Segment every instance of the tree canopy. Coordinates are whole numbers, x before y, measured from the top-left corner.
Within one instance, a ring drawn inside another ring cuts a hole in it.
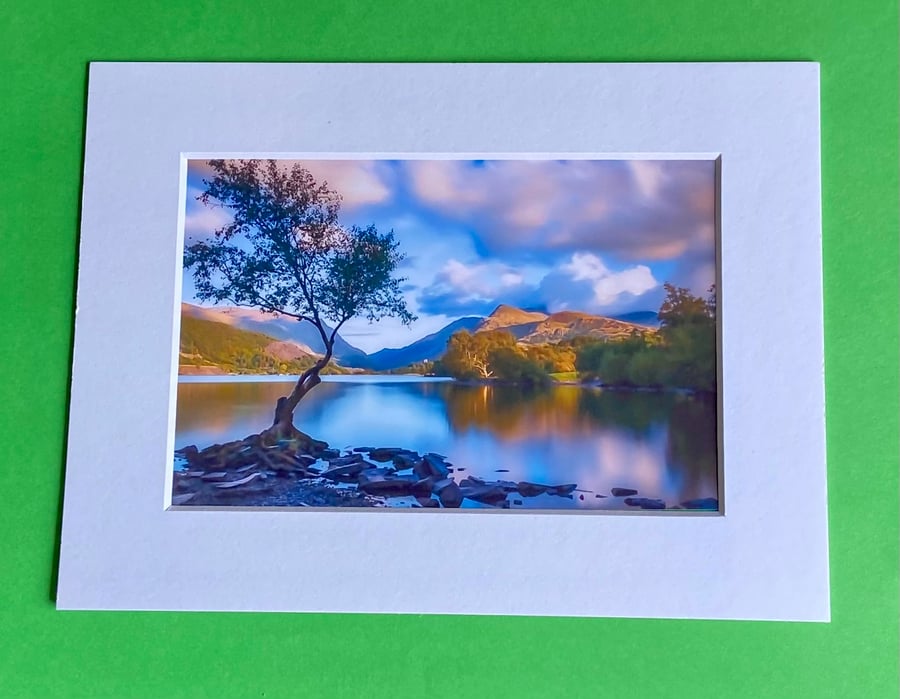
[[[318,184],[310,172],[298,164],[288,167],[274,160],[209,160],[212,173],[199,200],[209,207],[222,207],[231,215],[228,223],[215,230],[211,238],[187,242],[183,264],[193,272],[197,298],[204,301],[225,302],[288,316],[315,325],[326,348],[325,355],[304,373],[287,401],[282,419],[287,419],[304,393],[319,382],[318,374],[331,359],[337,331],[351,318],[360,317],[373,321],[390,315],[407,324],[414,320],[399,289],[405,279],[395,274],[404,257],[392,231],[380,232],[373,225],[344,227],[338,220],[342,198],[324,182]]]

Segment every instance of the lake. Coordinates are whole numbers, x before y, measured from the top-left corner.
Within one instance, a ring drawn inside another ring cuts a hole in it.
[[[574,385],[557,385],[544,389],[505,385],[464,385],[451,380],[408,376],[363,376],[328,376],[298,405],[294,422],[299,429],[340,449],[363,446],[394,447],[443,454],[455,467],[457,481],[470,474],[486,480],[528,481],[545,484],[577,483],[578,489],[571,498],[547,495],[523,499],[527,508],[629,509],[620,498],[608,497],[612,487],[636,489],[641,496],[665,500],[669,507],[690,499],[717,497],[716,397],[668,392],[619,391]],[[179,382],[176,422],[176,449],[192,444],[201,449],[209,445],[243,438],[270,426],[276,400],[291,390],[291,378],[245,376],[241,377],[182,377]],[[466,500],[463,506],[476,507],[480,504]]]

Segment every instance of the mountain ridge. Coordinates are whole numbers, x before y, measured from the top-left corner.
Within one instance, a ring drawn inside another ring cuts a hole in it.
[[[584,336],[610,340],[623,339],[634,333],[656,332],[657,316],[654,312],[643,311],[616,317],[600,316],[578,311],[566,310],[550,313],[526,310],[501,303],[486,317],[466,316],[453,321],[436,331],[401,348],[387,348],[368,354],[348,343],[338,334],[336,338],[334,355],[337,364],[346,368],[388,371],[403,368],[419,362],[436,360],[443,355],[448,341],[453,334],[463,330],[473,333],[497,331],[511,332],[520,343],[534,345],[560,342]],[[257,309],[237,307],[205,307],[183,302],[181,309],[184,316],[219,323],[248,332],[268,336],[265,353],[280,361],[301,361],[307,358],[322,357],[324,345],[316,329],[309,322],[299,322],[290,317],[264,313]]]

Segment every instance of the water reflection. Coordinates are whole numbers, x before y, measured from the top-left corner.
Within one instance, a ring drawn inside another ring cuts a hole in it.
[[[397,446],[441,453],[466,473],[484,477],[552,483],[575,482],[584,492],[567,502],[555,497],[528,499],[527,506],[600,508],[623,507],[619,499],[594,497],[596,493],[608,494],[612,487],[633,487],[648,497],[661,497],[671,505],[687,499],[716,496],[716,400],[668,393],[614,392],[576,386],[554,386],[540,390],[509,386],[471,386],[448,382],[410,381],[378,381],[371,377],[357,381],[325,381],[300,404],[295,421],[302,430],[339,448],[358,446]],[[289,389],[289,384],[273,383],[179,383],[176,434],[176,447],[194,444],[200,447],[246,436],[269,426],[275,401]]]

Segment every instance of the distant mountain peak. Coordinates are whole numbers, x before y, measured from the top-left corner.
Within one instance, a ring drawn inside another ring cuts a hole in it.
[[[541,312],[527,311],[521,309],[507,304],[500,304],[494,310],[481,324],[477,330],[484,331],[501,329],[507,327],[539,322],[544,320],[548,317],[546,313]]]

